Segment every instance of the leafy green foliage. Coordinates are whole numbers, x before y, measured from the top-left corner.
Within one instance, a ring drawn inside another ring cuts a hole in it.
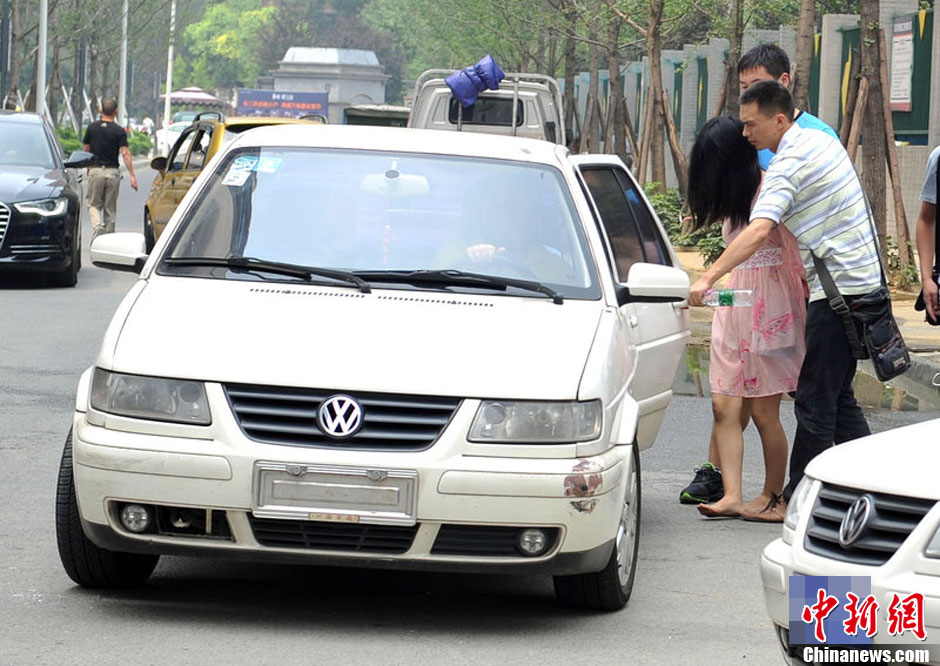
[[[671,242],[677,247],[694,248],[698,249],[703,259],[704,265],[708,266],[716,260],[725,249],[725,244],[721,236],[721,231],[719,225],[713,225],[689,234],[685,233],[683,227],[683,201],[677,189],[663,190],[658,183],[651,182],[646,184],[645,191],[650,202],[664,226]]]
[[[57,127],[57,133],[64,152],[66,156],[75,151],[79,150],[83,150],[83,145],[71,126]]]
[[[144,156],[148,154],[153,144],[151,138],[144,133],[135,131],[128,134],[128,145],[132,156]]]
[[[919,285],[920,281],[919,268],[915,262],[903,263],[900,258],[899,246],[896,238],[890,237],[886,240],[885,259],[885,265],[887,276],[891,285],[896,288],[904,289]],[[908,241],[909,256],[913,256],[913,245]]]

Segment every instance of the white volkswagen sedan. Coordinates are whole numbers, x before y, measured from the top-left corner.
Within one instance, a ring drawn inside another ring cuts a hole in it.
[[[652,444],[671,397],[671,384],[688,336],[688,280],[648,202],[620,160],[609,156],[577,156],[549,142],[474,134],[344,126],[253,129],[226,147],[187,193],[149,257],[141,233],[100,235],[91,246],[94,264],[141,275],[111,320],[93,367],[81,376],[71,433],[65,443],[58,488],[57,535],[62,564],[73,581],[88,587],[124,587],[145,582],[161,555],[196,555],[336,565],[553,575],[558,598],[565,605],[611,610],[625,606],[634,582],[640,522],[640,450]]]
[[[931,649],[929,664],[940,664],[940,513],[940,486],[935,475],[940,459],[937,443],[938,419],[876,434],[834,447],[817,456],[806,469],[806,474],[790,499],[781,537],[766,546],[761,558],[761,571],[766,605],[785,654],[789,647],[789,575],[870,577],[872,596],[878,605],[872,642],[876,647],[885,648],[895,660],[898,647]],[[899,600],[909,599],[914,595],[923,595],[923,601],[897,629],[920,623],[927,638],[923,644],[912,631],[899,631],[892,635],[889,615]],[[798,653],[792,663],[803,663]]]

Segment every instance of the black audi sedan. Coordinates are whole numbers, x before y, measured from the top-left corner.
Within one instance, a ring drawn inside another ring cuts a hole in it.
[[[0,111],[0,279],[9,272],[31,271],[46,275],[53,286],[74,287],[81,264],[81,227],[82,193],[80,177],[70,169],[89,165],[91,154],[83,152],[74,152],[69,161],[64,161],[62,148],[54,131],[42,117],[33,113]]]

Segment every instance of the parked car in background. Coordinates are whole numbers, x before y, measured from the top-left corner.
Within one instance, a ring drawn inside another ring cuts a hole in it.
[[[765,547],[761,559],[761,572],[767,609],[785,655],[790,648],[789,577],[797,573],[806,576],[847,576],[870,577],[871,593],[878,606],[873,644],[877,649],[895,646],[932,648],[931,664],[940,664],[940,546],[940,486],[935,475],[940,463],[937,441],[940,418],[880,433],[834,447],[817,456],[806,468],[806,474],[789,501],[781,537]],[[909,631],[892,637],[888,617],[894,598],[905,599],[914,594],[924,595],[919,617],[927,636],[924,645]],[[799,654],[787,657],[787,663],[803,663]]]
[[[157,156],[165,156],[176,142],[183,131],[190,125],[190,121],[181,121],[177,122],[173,122],[168,126],[157,129],[154,133],[154,151]]]
[[[310,124],[310,121],[279,117],[225,117],[215,112],[206,112],[195,117],[193,122],[180,128],[180,133],[166,157],[158,156],[151,161],[151,167],[158,172],[145,205],[143,223],[148,252],[152,249],[179,203],[203,168],[225,143],[242,132],[258,127],[276,125]]]
[[[95,265],[141,273],[109,326],[93,367],[83,374],[60,470],[56,518],[60,558],[71,579],[89,588],[141,585],[164,553],[353,566],[552,575],[558,600],[568,606],[617,611],[627,603],[635,580],[641,511],[640,451],[652,445],[672,395],[671,384],[689,336],[688,279],[642,190],[616,156],[575,156],[548,142],[473,134],[334,125],[260,128],[242,134],[220,151],[196,180],[149,259],[141,233],[98,236],[90,248]]]
[[[65,162],[62,147],[55,132],[44,119],[33,113],[0,111],[0,219],[0,273],[29,272],[45,275],[54,286],[74,287],[81,265],[81,239],[83,200],[81,176],[69,169],[87,166],[92,157],[90,153],[77,151]]]

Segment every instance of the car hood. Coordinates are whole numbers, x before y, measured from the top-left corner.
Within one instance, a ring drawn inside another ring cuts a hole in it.
[[[940,418],[896,429],[886,431],[864,438],[832,447],[815,458],[806,469],[807,474],[828,483],[876,492],[930,499],[940,500],[940,486],[937,482],[936,471],[940,465],[940,449],[937,445],[937,438],[940,431]]]
[[[0,169],[0,201],[11,202],[27,201],[57,195],[57,191],[65,185],[65,178],[61,172],[41,167],[28,167],[3,165]]]
[[[466,397],[549,399],[574,399],[603,308],[601,301],[571,301],[556,306],[550,299],[383,289],[367,294],[344,288],[154,276],[141,291],[123,322],[112,322],[112,328],[121,328],[110,354],[103,346],[98,364],[119,372],[217,381]]]

